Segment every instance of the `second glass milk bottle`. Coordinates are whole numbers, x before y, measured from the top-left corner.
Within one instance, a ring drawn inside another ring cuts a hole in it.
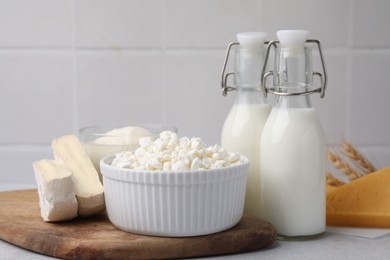
[[[325,185],[326,145],[322,127],[311,104],[310,94],[319,93],[324,97],[326,82],[326,73],[319,42],[315,40],[307,40],[308,32],[299,30],[277,31],[278,41],[270,42],[266,58],[266,64],[271,47],[275,46],[275,70],[263,74],[263,85],[265,93],[269,92],[275,94],[275,102],[269,117],[264,127],[260,145],[261,199],[261,217],[275,226],[279,239],[295,240],[306,239],[320,235],[325,231],[326,223]],[[312,71],[311,50],[310,44],[317,43],[323,67],[323,74]],[[273,88],[266,87],[266,77],[272,75],[274,79]],[[321,86],[313,89],[313,80],[317,75],[320,79]]]
[[[235,101],[224,123],[222,131],[221,142],[223,147],[232,152],[238,152],[248,157],[250,161],[250,167],[248,172],[245,205],[245,213],[260,218],[260,185],[259,144],[264,124],[271,110],[271,106],[267,104],[261,89],[261,74],[264,62],[265,50],[264,46],[266,34],[259,32],[250,32],[237,34],[238,43],[230,43],[222,73],[222,85],[225,96],[228,90],[235,89],[236,93]],[[225,69],[230,49],[233,45],[237,45],[234,71],[225,75]],[[226,80],[228,75],[234,75],[234,87],[227,87]]]

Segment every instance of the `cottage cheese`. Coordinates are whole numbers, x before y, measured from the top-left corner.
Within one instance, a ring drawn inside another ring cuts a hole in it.
[[[141,170],[153,170],[176,171],[222,168],[240,164],[244,162],[243,156],[237,153],[231,153],[226,151],[222,146],[216,145],[207,147],[201,138],[195,137],[192,138],[184,137],[179,138],[177,134],[169,131],[160,132],[159,138],[153,141],[151,137],[143,137],[139,139],[139,143],[140,147],[133,152],[129,151],[125,151],[117,154],[113,160],[112,165],[117,167]]]

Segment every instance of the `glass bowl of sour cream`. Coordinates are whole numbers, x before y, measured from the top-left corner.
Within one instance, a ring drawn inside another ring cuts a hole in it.
[[[101,159],[107,155],[118,153],[125,151],[133,151],[139,147],[139,139],[143,137],[150,137],[154,138],[164,131],[169,131],[177,133],[177,127],[158,124],[128,123],[130,124],[116,125],[100,125],[84,127],[79,130],[79,138],[97,171],[98,171],[100,181],[102,181],[102,177],[99,163]]]

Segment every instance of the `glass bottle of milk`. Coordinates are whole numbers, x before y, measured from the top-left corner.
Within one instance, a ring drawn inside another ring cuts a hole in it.
[[[322,127],[311,103],[310,94],[315,93],[325,94],[326,76],[325,68],[319,41],[315,40],[307,40],[308,32],[299,30],[277,31],[278,41],[269,42],[265,63],[267,63],[271,47],[275,46],[275,70],[267,73],[262,72],[262,85],[265,93],[270,92],[275,95],[275,102],[269,117],[264,127],[260,143],[261,201],[261,217],[275,226],[279,239],[292,240],[308,239],[320,235],[325,231],[326,223],[325,185],[326,145]],[[312,71],[311,56],[312,43],[317,43],[323,69],[323,74]],[[273,88],[266,87],[266,76],[274,76]],[[319,76],[322,86],[313,89],[313,78]]]
[[[247,177],[247,183],[245,205],[245,212],[250,215],[260,218],[260,193],[259,154],[259,144],[262,131],[265,122],[271,110],[271,106],[267,104],[261,89],[261,74],[264,62],[265,49],[264,45],[266,34],[259,32],[253,32],[249,33],[240,33],[237,35],[238,41],[235,55],[234,82],[236,93],[235,101],[223,125],[221,140],[221,145],[230,152],[238,152],[248,157],[250,161],[250,166]],[[229,48],[227,55],[228,58],[230,48]],[[226,87],[226,83],[221,85]],[[224,69],[227,61],[226,59]]]

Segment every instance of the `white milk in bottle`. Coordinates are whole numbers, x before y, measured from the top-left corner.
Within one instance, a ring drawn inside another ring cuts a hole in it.
[[[239,43],[239,47],[236,51],[234,79],[236,92],[236,98],[232,108],[225,121],[222,130],[221,143],[223,147],[232,152],[238,152],[248,157],[250,161],[250,166],[247,177],[247,183],[245,203],[245,212],[256,217],[260,217],[260,184],[259,161],[259,144],[264,124],[271,110],[271,106],[267,104],[260,88],[262,67],[264,63],[264,56],[265,50],[264,45],[265,37],[265,33],[241,33],[237,35]]]
[[[320,235],[325,231],[326,223],[326,195],[325,187],[326,143],[321,125],[312,106],[309,94],[319,92],[324,95],[326,76],[323,84],[320,88],[313,90],[312,85],[312,76],[320,73],[312,73],[310,50],[306,45],[307,31],[297,31],[278,31],[280,45],[276,50],[274,77],[274,86],[266,91],[276,95],[276,100],[269,117],[264,127],[260,146],[261,192],[261,217],[275,226],[279,239],[294,240],[306,239]]]

